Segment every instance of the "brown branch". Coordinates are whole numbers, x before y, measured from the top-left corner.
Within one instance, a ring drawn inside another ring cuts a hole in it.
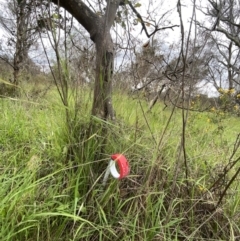
[[[8,61],[10,60],[3,58],[5,57],[0,56],[0,60],[1,59],[10,66],[14,69],[14,66]]]
[[[146,26],[143,19],[141,15],[132,4],[129,0],[128,3],[133,12],[135,13],[138,19],[140,19],[140,21],[142,26],[142,30],[144,30],[144,31],[148,38],[149,38],[153,35],[158,31],[159,31],[167,29],[172,29],[172,31],[174,27],[179,27],[179,25],[174,25],[166,27],[159,28],[157,25],[153,27],[155,27],[155,28],[153,32],[152,33],[148,33]]]
[[[161,80],[161,77],[157,77],[159,78],[155,78],[151,79],[146,83],[142,86],[134,90],[135,91],[139,91],[143,89],[156,80]]]
[[[104,15],[106,27],[107,27],[107,31],[109,31],[114,22],[116,15],[117,10],[119,6],[120,0],[110,1],[112,0],[110,0],[107,5],[105,15]]]
[[[52,0],[53,3],[62,7],[72,14],[75,19],[89,32],[91,39],[94,39],[95,34],[96,34],[97,29],[96,25],[97,27],[101,21],[102,18],[95,13],[81,0],[67,0],[69,1],[63,0]]]
[[[234,42],[236,46],[238,46],[240,49],[240,42],[238,38],[233,36],[233,35],[229,33],[225,30],[219,27],[214,30],[215,31],[220,32],[224,34],[227,38]]]
[[[229,163],[225,166],[223,170],[223,174],[219,176],[219,177],[211,186],[211,187],[207,189],[213,192],[217,187],[217,186],[220,182],[220,181],[225,179],[227,174],[232,170],[235,165],[240,162],[240,158],[239,156],[236,160],[232,161],[232,159],[237,152],[240,146],[240,134],[238,134],[234,146],[233,151],[229,159]],[[219,205],[221,204],[222,200],[226,194],[227,191],[232,184],[236,179],[236,178],[240,172],[240,168],[238,168],[236,172],[232,177],[225,187],[214,209],[216,210]]]
[[[236,179],[238,175],[239,173],[240,175],[240,166],[238,169],[231,179],[226,186],[218,201],[218,202],[215,207],[215,211],[220,204],[221,204],[222,200],[226,194],[227,191],[232,184]]]

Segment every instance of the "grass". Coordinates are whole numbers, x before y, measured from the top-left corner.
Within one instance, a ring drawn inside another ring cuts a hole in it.
[[[181,150],[182,128],[181,110],[175,110],[171,116],[172,110],[170,106],[165,109],[163,103],[159,103],[147,114],[147,105],[144,101],[119,93],[114,94],[114,104],[118,117],[116,123],[104,123],[108,130],[107,144],[103,140],[105,151],[98,159],[99,145],[101,141],[101,128],[89,135],[89,92],[79,92],[77,106],[71,96],[69,109],[73,117],[73,106],[78,108],[77,117],[68,129],[65,119],[65,109],[53,88],[44,98],[1,99],[0,148],[0,177],[1,181],[0,198],[0,240],[12,241],[33,240],[45,241],[76,240],[140,240],[238,240],[240,236],[240,201],[239,176],[231,185],[218,208],[214,208],[224,190],[239,166],[239,161],[222,179],[218,178],[224,174],[224,168],[239,157],[240,151],[236,151],[235,155],[230,160],[239,130],[238,118],[230,115],[221,115],[215,112],[190,112],[186,130],[186,146],[188,174],[187,179],[185,165]],[[121,181],[109,179],[106,187],[102,187],[102,178],[111,153],[123,152],[131,163],[131,173],[129,177]],[[101,120],[95,119],[99,126],[103,124]],[[94,172],[98,167],[102,168],[101,172]]]

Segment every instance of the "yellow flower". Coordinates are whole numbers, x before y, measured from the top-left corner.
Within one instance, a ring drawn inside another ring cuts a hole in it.
[[[218,89],[219,93],[223,93],[225,91],[221,88]]]
[[[209,122],[210,124],[211,120],[210,117],[209,119],[208,117],[207,122]]]
[[[199,191],[202,192],[206,191],[207,189],[207,188],[201,185],[198,185]]]
[[[238,104],[237,106],[236,104],[234,107],[235,110],[238,110],[239,108]]]
[[[216,110],[215,107],[212,107],[211,110],[212,111],[214,112]]]
[[[229,88],[228,93],[233,94],[235,91],[235,89],[230,89]]]
[[[239,94],[235,97],[240,98],[240,94]]]

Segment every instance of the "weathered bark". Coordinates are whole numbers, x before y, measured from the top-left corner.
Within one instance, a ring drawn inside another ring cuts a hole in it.
[[[231,67],[232,56],[233,50],[232,51],[233,43],[232,41],[231,41],[228,47],[228,56],[227,60],[228,74],[228,78],[229,90],[234,88],[233,77],[233,69]]]
[[[92,113],[94,116],[98,116],[104,119],[109,119],[107,118],[114,119],[114,113],[112,105],[112,84],[113,62],[113,43],[109,32],[106,37],[103,32],[96,35],[97,39],[96,44],[96,54],[97,52],[96,61],[96,73],[95,77],[94,96],[92,109]]]
[[[18,2],[17,1],[13,4],[15,4],[14,8],[16,12],[16,32],[17,30],[16,40],[15,51],[13,63],[13,83],[16,87],[19,83],[19,78],[21,68],[22,70],[23,62],[27,59],[28,55],[28,52],[31,45],[28,41],[30,37],[31,36],[27,33],[28,31],[27,27],[28,28],[30,13],[31,12],[26,9],[27,1],[23,0]]]
[[[66,1],[62,0],[53,0],[52,2],[59,5],[64,8],[75,17],[78,22],[88,31],[92,40],[95,44],[96,50],[96,71],[95,78],[94,97],[92,109],[92,114],[99,117],[103,119],[108,119],[106,118],[114,119],[114,113],[112,105],[112,79],[113,67],[114,49],[112,39],[110,33],[110,29],[114,21],[117,9],[121,0],[107,0],[107,6],[105,15],[102,17],[99,16],[90,9],[83,1],[79,0],[70,0]]]

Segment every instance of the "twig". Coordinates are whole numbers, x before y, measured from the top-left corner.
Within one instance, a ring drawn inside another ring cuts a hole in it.
[[[157,25],[153,27],[155,27],[155,28],[153,32],[152,33],[148,33],[146,26],[142,17],[136,9],[129,0],[128,3],[133,12],[135,13],[138,19],[140,19],[140,20],[142,27],[142,28],[147,36],[149,38],[155,34],[156,32],[167,29],[172,29],[172,31],[174,27],[179,27],[179,25],[174,25],[166,27],[159,28]]]
[[[216,203],[215,210],[216,210],[218,206],[219,206],[222,201],[222,200],[226,194],[227,191],[236,178],[240,172],[240,166],[234,175],[231,179],[226,186],[219,199],[217,205]],[[240,158],[237,159],[240,160]]]

